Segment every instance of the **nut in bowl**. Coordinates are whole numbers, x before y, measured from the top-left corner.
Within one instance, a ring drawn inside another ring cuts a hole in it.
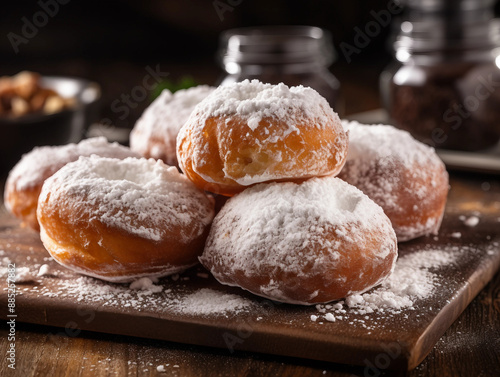
[[[85,134],[87,128],[97,116],[97,107],[101,94],[99,84],[83,79],[67,77],[43,76],[27,72],[23,72],[13,77],[0,78],[0,132],[2,136],[0,140],[0,174],[8,171],[23,154],[40,145],[60,145],[81,140]]]

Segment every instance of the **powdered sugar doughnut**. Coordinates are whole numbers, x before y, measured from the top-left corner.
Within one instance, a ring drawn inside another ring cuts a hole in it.
[[[449,187],[448,174],[443,163],[432,148],[416,140],[407,132],[385,125],[363,125],[356,122],[345,122],[344,124],[349,133],[349,150],[346,164],[338,177],[357,187],[383,208],[385,212],[390,219],[395,230],[399,241],[405,241],[429,234],[437,234],[443,217]]]
[[[128,148],[115,143],[108,143],[104,136],[81,141],[77,144],[69,144],[62,146],[51,146],[37,147],[23,156],[9,174],[6,184],[4,195],[5,206],[15,216],[23,220],[24,224],[37,231],[40,229],[36,217],[36,211],[38,199],[44,181],[69,162],[75,161],[81,156],[89,156],[94,154],[105,157],[110,157],[122,159],[128,157],[140,157]]]
[[[150,158],[161,159],[166,163],[173,166],[177,166],[176,147],[176,139],[179,131],[186,121],[196,105],[209,95],[216,88],[204,85],[178,91],[173,94],[168,90],[164,90],[160,95],[144,112],[137,122],[130,135],[130,141],[131,149],[145,157]]]
[[[347,152],[347,136],[342,128],[340,120],[324,98],[311,88],[300,86],[290,88],[283,84],[276,85],[264,84],[256,80],[241,82],[219,87],[196,107],[179,133],[177,141],[177,152],[179,165],[184,172],[197,186],[206,190],[231,196],[256,183],[271,181],[299,181],[315,176],[336,175],[344,164]]]
[[[396,236],[389,220],[381,208],[359,190],[334,176],[311,179],[299,184],[293,182],[260,184],[246,190],[230,199],[215,218],[200,262],[222,283],[240,287],[258,295],[282,302],[307,305],[340,299],[352,294],[363,292],[381,283],[393,270],[397,256],[397,245]]]
[[[39,199],[37,215],[41,228],[41,238],[45,247],[57,262],[79,273],[114,282],[128,282],[144,276],[163,276],[181,271],[197,263],[197,258],[202,252],[208,229],[214,214],[214,202],[173,167],[169,167],[160,161],[132,158],[121,160],[93,156],[82,158],[66,165],[44,183]]]

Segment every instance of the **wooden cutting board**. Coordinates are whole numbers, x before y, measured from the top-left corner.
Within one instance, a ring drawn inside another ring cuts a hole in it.
[[[36,233],[23,227],[2,208],[0,212],[0,256],[3,272],[0,282],[0,317],[9,320],[7,308],[7,277],[4,273],[8,263],[15,263],[17,269],[27,267],[34,276],[43,264],[49,265],[51,275],[35,276],[32,281],[17,284],[16,321],[61,327],[62,334],[72,337],[84,330],[126,335],[223,348],[229,353],[242,350],[342,363],[364,365],[366,371],[389,369],[413,369],[424,359],[444,332],[492,277],[500,265],[500,180],[488,180],[470,177],[453,178],[446,213],[439,237],[428,237],[400,244],[400,258],[424,250],[441,250],[443,254],[453,250],[458,255],[453,262],[435,271],[437,290],[430,297],[416,301],[413,309],[405,309],[396,314],[347,312],[333,322],[326,321],[317,308],[281,304],[260,298],[238,289],[220,285],[199,266],[173,279],[169,277],[161,280],[162,292],[149,294],[129,290],[126,285],[109,284],[74,274],[55,263],[44,249]],[[193,297],[200,297],[200,293],[211,293],[203,307],[193,310]],[[220,305],[221,298],[231,310],[206,314],[210,307]],[[477,215],[480,220],[476,227],[467,227],[462,218]],[[311,315],[319,316],[316,321],[311,320]],[[458,239],[456,232],[462,233]]]

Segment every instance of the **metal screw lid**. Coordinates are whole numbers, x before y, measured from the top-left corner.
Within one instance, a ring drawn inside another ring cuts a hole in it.
[[[231,29],[221,33],[218,55],[220,60],[224,65],[231,62],[241,64],[285,64],[310,62],[314,61],[329,66],[336,58],[330,33],[318,27],[304,26],[267,26],[265,27],[254,27]]]

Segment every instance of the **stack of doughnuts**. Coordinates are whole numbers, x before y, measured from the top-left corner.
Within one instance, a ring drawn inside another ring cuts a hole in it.
[[[186,269],[199,261],[223,284],[239,287],[260,296],[287,303],[306,305],[328,302],[366,291],[384,281],[393,271],[397,257],[397,242],[438,232],[443,214],[448,188],[448,177],[444,166],[432,149],[416,141],[408,134],[388,126],[367,126],[342,122],[323,97],[310,88],[245,81],[215,88],[201,87],[173,94],[166,92],[147,109],[131,134],[132,149],[146,157],[153,157],[160,160],[131,157],[123,159],[95,156],[75,158],[45,181],[38,200],[37,216],[44,245],[58,262],[78,272],[113,282],[126,282],[145,276],[163,276]],[[220,194],[229,198],[214,218],[214,201],[211,194]],[[159,160],[179,165],[182,173]],[[172,123],[175,117],[186,121]],[[175,144],[176,156],[171,153]]]
[[[397,239],[389,219],[380,207],[359,190],[335,177],[346,162],[348,141],[340,120],[325,100],[311,88],[264,84],[255,80],[218,88],[197,106],[179,133],[177,141],[177,153],[179,165],[185,174],[200,188],[232,197],[215,217],[203,254],[199,260],[221,283],[240,287],[261,296],[288,303],[308,305],[336,300],[351,294],[364,292],[387,278],[393,269],[397,255]]]

